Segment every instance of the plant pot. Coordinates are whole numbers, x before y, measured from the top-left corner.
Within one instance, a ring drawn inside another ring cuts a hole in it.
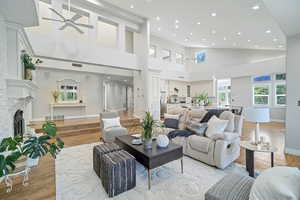
[[[39,162],[39,158],[33,159],[28,157],[26,161],[26,163],[28,167],[32,167],[37,166]]]
[[[30,69],[25,69],[25,80],[31,80],[32,82],[32,70]]]
[[[144,142],[144,149],[152,149],[152,139],[145,139]]]

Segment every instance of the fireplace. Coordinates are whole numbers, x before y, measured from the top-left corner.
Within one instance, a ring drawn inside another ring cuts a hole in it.
[[[21,110],[17,110],[15,114],[14,115],[14,136],[20,136],[24,137],[23,136],[25,129],[25,121],[23,115],[23,111]]]

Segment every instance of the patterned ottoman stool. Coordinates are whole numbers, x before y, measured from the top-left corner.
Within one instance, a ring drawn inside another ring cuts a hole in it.
[[[136,185],[136,162],[134,157],[127,152],[123,150],[119,151],[118,151],[106,154],[103,157],[103,164],[104,164],[101,168],[102,172],[103,170],[102,184],[109,197],[113,197],[131,189],[133,189]]]
[[[119,146],[114,143],[104,143],[106,144],[102,144],[94,146],[93,151],[93,167],[95,172],[98,176],[99,178],[103,177],[101,175],[101,163],[103,155],[106,155],[104,154],[108,153],[121,150],[121,148]]]

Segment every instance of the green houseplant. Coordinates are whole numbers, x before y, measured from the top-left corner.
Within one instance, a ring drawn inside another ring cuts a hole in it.
[[[58,154],[64,146],[64,142],[56,135],[57,129],[56,124],[52,122],[46,122],[42,127],[44,133],[40,136],[29,136],[28,138],[24,139],[18,136],[16,137],[11,137],[5,138],[1,141],[0,146],[0,177],[1,177],[13,172],[16,166],[15,164],[18,159],[23,156],[26,156],[30,166],[36,166],[40,157],[44,156],[49,153],[55,159]]]
[[[147,149],[151,149],[152,147],[152,139],[153,127],[155,123],[152,116],[151,116],[150,112],[146,112],[142,123],[143,131],[142,137],[144,142],[144,147]]]
[[[206,92],[202,92],[202,93],[196,96],[197,100],[198,100],[200,105],[203,106],[207,104],[208,102],[208,93]]]
[[[35,63],[29,54],[24,51],[22,51],[21,61],[22,61],[24,68],[24,79],[27,80],[32,80],[32,71],[35,70],[36,70],[36,64],[39,64],[43,62],[39,59],[36,59]]]

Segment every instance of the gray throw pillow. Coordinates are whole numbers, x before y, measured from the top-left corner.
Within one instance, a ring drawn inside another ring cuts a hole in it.
[[[180,120],[169,118],[168,118],[164,120],[164,124],[166,127],[167,128],[178,129],[179,121]]]
[[[187,127],[187,129],[191,131],[200,136],[204,136],[206,131],[208,127],[208,124],[206,123],[201,123],[191,122]]]

